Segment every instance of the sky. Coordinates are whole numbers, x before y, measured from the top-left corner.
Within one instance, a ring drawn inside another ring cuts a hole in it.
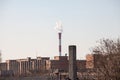
[[[0,48],[2,55],[2,59],[3,61],[11,59],[17,59],[30,57],[32,58],[36,58],[36,56],[47,57],[47,56],[53,59],[54,57],[59,55],[58,48],[58,34],[56,30],[54,28],[56,25],[56,21],[57,21],[61,20],[63,29],[62,36],[62,55],[68,54],[68,46],[71,45],[76,45],[77,47],[77,59],[84,59],[87,54],[91,53],[92,49],[96,44],[96,41],[101,40],[99,39],[106,38],[115,39],[120,37],[120,0],[0,0]]]

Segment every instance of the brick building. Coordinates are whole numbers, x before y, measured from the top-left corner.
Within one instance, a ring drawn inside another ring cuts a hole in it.
[[[9,70],[9,74],[11,72],[13,72],[14,75],[27,75],[32,73],[33,72],[40,72],[42,70],[46,70],[46,60],[49,60],[49,57],[37,57],[36,59],[32,59],[29,57],[26,59],[22,59],[10,60],[6,60],[6,62],[2,63],[0,63],[0,71],[4,72],[4,74],[6,70],[7,75]]]
[[[28,57],[25,59],[20,59],[10,60],[6,60],[6,62],[2,63],[0,63],[0,71],[3,70],[9,71],[13,71],[14,75],[26,75],[26,76],[33,73],[38,72],[38,73],[43,71],[44,70],[55,72],[53,71],[58,70],[62,70],[64,72],[68,72],[69,68],[69,60],[68,56],[55,56],[54,59],[51,60],[49,57],[38,57],[34,59],[30,58],[32,57]],[[79,60],[75,61],[77,62],[77,70],[78,72],[81,71],[81,70],[86,68],[86,64],[87,64],[86,60]]]
[[[47,67],[46,65],[47,69],[48,70],[52,70],[52,72],[58,69],[58,70],[62,70],[64,72],[68,72],[69,68],[69,60],[68,56],[55,56],[53,60],[47,60],[46,63]],[[75,61],[77,62],[77,69],[78,73],[81,69],[85,69],[86,67],[86,60],[79,60]]]
[[[98,62],[98,61],[101,56],[100,54],[90,54],[86,55],[86,68],[91,68],[92,69],[97,67],[98,66],[96,62]]]
[[[86,60],[77,60],[77,71],[80,72],[82,70],[86,69]]]
[[[47,66],[46,66],[48,70],[51,70],[52,72],[56,70],[57,69],[67,72],[65,71],[68,71],[68,56],[56,56],[55,55],[54,60],[49,60],[46,62]]]

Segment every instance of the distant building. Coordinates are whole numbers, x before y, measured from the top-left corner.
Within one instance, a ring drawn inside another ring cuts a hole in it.
[[[4,70],[5,71],[11,71],[11,72],[13,71],[14,76],[22,76],[20,75],[25,76],[30,75],[34,73],[38,73],[38,74],[44,71],[48,71],[53,72],[57,70],[64,72],[68,72],[69,68],[69,59],[67,55],[63,56],[55,56],[54,59],[51,60],[49,57],[38,57],[34,59],[33,59],[30,57],[28,57],[24,59],[7,60],[5,61],[7,62],[1,63],[0,64],[0,71]],[[87,55],[86,58],[86,60],[78,60],[76,61],[77,67],[77,72],[85,71],[86,68],[93,68],[94,64],[94,62],[93,64],[94,60],[93,55]]]
[[[87,55],[86,56],[86,68],[94,68],[94,55],[89,54]]]
[[[57,69],[67,72],[68,70],[68,56],[56,56],[55,55],[54,60],[47,60],[47,63],[46,61],[47,66],[46,66],[48,70],[51,70],[52,72],[56,70]]]
[[[47,69],[47,70],[51,70],[53,72],[58,69],[58,70],[62,70],[64,72],[68,72],[69,68],[69,63],[68,59],[69,61],[68,56],[55,56],[53,60],[47,60],[46,63],[47,67],[46,65]],[[82,69],[86,69],[86,60],[79,60],[75,61],[77,62],[77,70],[78,72],[82,70]]]
[[[13,71],[14,73],[14,74],[18,75],[19,73],[19,64],[20,66],[19,62],[16,61],[18,60],[8,60],[6,61],[7,65],[7,70]]]
[[[77,60],[77,71],[80,72],[86,69],[86,60]]]
[[[13,71],[12,70],[8,70],[7,67],[7,63],[5,62],[1,63],[0,64],[0,74],[1,78],[3,76],[13,76]]]
[[[7,63],[5,62],[1,63],[0,64],[0,71],[3,70],[7,70]]]
[[[39,72],[43,70],[46,70],[46,60],[49,60],[51,58],[47,57],[37,57],[37,59],[32,59],[29,57],[26,59],[22,59],[10,60],[6,60],[6,62],[2,63],[0,63],[0,71],[2,71],[2,73],[5,73],[5,71],[9,72],[7,71],[13,71],[13,74],[16,75],[25,75],[32,74],[32,72]]]
[[[87,55],[86,56],[86,68],[92,68],[90,69],[95,68],[98,66],[96,63],[98,60],[98,58],[102,55],[98,54],[89,54]]]

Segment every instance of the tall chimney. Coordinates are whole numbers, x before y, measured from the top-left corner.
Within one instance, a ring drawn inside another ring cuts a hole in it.
[[[62,33],[58,33],[59,37],[59,56],[61,56],[61,49],[62,51],[61,46],[61,37]]]
[[[72,80],[76,80],[77,76],[77,72],[76,59],[76,46],[74,45],[70,45],[69,48],[69,79]]]
[[[62,48],[61,43],[61,39],[63,28],[62,30],[62,25],[61,21],[57,21],[59,22],[56,22],[56,26],[55,29],[57,30],[59,38],[59,56],[63,55],[62,54],[61,52],[62,52],[61,46]]]

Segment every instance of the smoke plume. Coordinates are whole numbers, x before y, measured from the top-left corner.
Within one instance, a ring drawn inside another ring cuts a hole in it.
[[[62,30],[62,25],[61,21],[57,21],[56,24],[55,29],[56,29],[58,33],[62,33],[63,29]]]

